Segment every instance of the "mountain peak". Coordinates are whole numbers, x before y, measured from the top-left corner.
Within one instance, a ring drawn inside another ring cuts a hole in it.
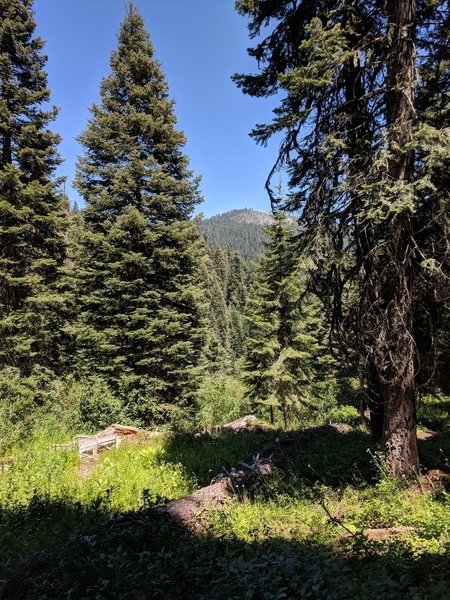
[[[244,207],[243,209],[235,209],[219,214],[212,216],[207,220],[222,220],[253,224],[264,226],[268,226],[273,222],[273,218],[271,214]]]
[[[241,254],[244,259],[251,260],[257,260],[261,255],[263,251],[263,242],[267,239],[265,228],[273,223],[273,216],[267,213],[247,208],[236,209],[204,219],[200,223],[200,231],[212,246],[226,247],[230,245]]]

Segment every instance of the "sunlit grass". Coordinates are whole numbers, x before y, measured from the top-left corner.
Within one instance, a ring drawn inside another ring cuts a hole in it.
[[[202,516],[203,528],[195,535],[175,528],[152,509],[168,499],[179,498],[208,483],[213,474],[272,446],[277,433],[208,435],[166,434],[149,440],[142,439],[103,453],[80,478],[80,459],[76,452],[54,451],[53,446],[64,438],[40,432],[22,448],[14,448],[14,459],[0,476],[0,557],[3,562],[19,560],[17,571],[8,571],[6,597],[16,597],[12,591],[27,586],[28,598],[64,597],[72,585],[76,591],[75,597],[92,598],[124,597],[123,589],[146,589],[150,597],[164,598],[179,597],[179,590],[194,590],[198,598],[388,598],[444,598],[447,587],[446,567],[450,552],[450,495],[443,490],[423,494],[418,483],[409,484],[385,476],[374,454],[366,452],[370,437],[363,430],[352,430],[347,434],[327,436],[285,455],[276,465],[273,473],[222,509]],[[372,543],[363,536],[368,529],[409,527],[400,537]],[[32,556],[50,557],[44,567],[27,575],[28,562]],[[446,439],[427,441],[435,456]],[[315,585],[315,595],[307,596]],[[173,587],[179,580],[183,588]]]

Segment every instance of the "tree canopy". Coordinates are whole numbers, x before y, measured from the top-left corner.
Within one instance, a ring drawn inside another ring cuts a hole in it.
[[[257,125],[252,134],[259,143],[265,143],[276,132],[284,133],[279,156],[266,184],[274,204],[299,213],[303,251],[312,256],[311,284],[329,308],[335,333],[346,346],[358,346],[360,371],[366,383],[374,439],[389,448],[389,460],[394,473],[407,474],[418,467],[415,427],[415,401],[418,385],[433,374],[436,314],[442,309],[433,291],[448,259],[445,231],[449,208],[448,197],[442,176],[448,163],[448,130],[444,126],[444,104],[442,100],[445,60],[444,35],[447,25],[446,2],[431,3],[400,0],[380,6],[378,2],[310,2],[306,0],[237,0],[237,10],[248,17],[250,35],[258,41],[248,52],[258,61],[259,73],[234,77],[245,93],[258,97],[282,95],[271,124]],[[281,167],[288,172],[290,193],[286,202],[276,198],[270,186],[271,176]]]
[[[38,364],[58,371],[62,346],[64,319],[64,302],[58,290],[60,270],[65,258],[65,201],[61,188],[61,182],[53,175],[60,160],[57,149],[60,137],[48,128],[56,115],[56,109],[47,107],[50,97],[45,69],[46,57],[43,53],[43,41],[36,36],[31,0],[0,0],[0,366],[18,367],[26,375]]]
[[[148,420],[153,410],[170,413],[171,407],[185,403],[195,388],[193,377],[200,355],[203,337],[201,297],[198,285],[198,254],[200,241],[194,224],[190,219],[193,210],[200,200],[197,180],[188,169],[188,157],[181,152],[185,141],[184,134],[176,129],[176,120],[163,73],[153,54],[153,47],[138,9],[130,2],[118,36],[118,48],[111,55],[111,73],[100,85],[100,104],[92,107],[92,116],[80,139],[85,152],[78,162],[76,184],[86,203],[83,213],[83,233],[80,245],[76,277],[80,296],[79,318],[75,327],[78,343],[80,368],[87,373],[99,372],[115,385],[128,390],[144,389],[148,404],[141,402],[138,412]]]

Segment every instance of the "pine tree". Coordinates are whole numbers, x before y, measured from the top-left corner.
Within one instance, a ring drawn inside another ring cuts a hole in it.
[[[246,275],[243,261],[239,253],[228,246],[226,252],[228,267],[228,271],[226,295],[226,300],[230,316],[230,347],[234,362],[243,356],[245,344],[246,330],[244,320],[244,313],[246,308],[248,291],[247,292],[248,279]]]
[[[283,212],[281,212],[276,215],[274,223],[268,230],[269,241],[260,264],[256,284],[252,294],[247,315],[249,332],[246,360],[244,367],[244,379],[248,387],[250,396],[255,403],[269,406],[272,421],[273,419],[273,407],[281,408],[286,429],[290,428],[292,410],[300,408],[313,392],[316,375],[314,366],[318,358],[319,343],[316,336],[318,324],[318,311],[312,302],[300,302],[301,297],[305,292],[305,278],[301,268],[301,263],[292,251],[294,233]]]
[[[153,54],[153,47],[138,9],[130,2],[118,38],[118,47],[111,57],[111,74],[103,80],[100,90],[101,103],[92,107],[92,116],[85,131],[79,138],[85,150],[77,165],[76,184],[86,203],[83,217],[85,231],[80,248],[78,284],[81,302],[76,330],[81,368],[85,373],[99,372],[110,382],[128,392],[145,389],[147,404],[135,409],[147,421],[152,418],[152,407],[165,406],[168,412],[187,404],[195,388],[196,370],[203,342],[203,324],[201,293],[198,286],[200,239],[195,225],[189,218],[199,201],[198,182],[188,169],[188,158],[180,151],[185,142],[184,134],[175,128],[176,120],[163,73]]]
[[[248,299],[248,290],[253,277],[253,272],[237,252],[229,244],[225,249],[210,246],[205,242],[205,254],[203,260],[203,275],[205,299],[209,308],[209,328],[207,346],[205,350],[208,357],[208,368],[225,371],[239,369],[239,362],[243,356],[245,347],[246,327],[244,315]]]
[[[204,350],[207,369],[211,371],[227,371],[230,367],[231,362],[230,345],[230,323],[229,312],[226,300],[224,284],[226,269],[223,253],[219,248],[213,249],[205,242],[204,253],[202,263],[202,280],[204,284],[205,299],[208,307],[208,313],[207,336]]]
[[[418,310],[423,313],[428,292],[436,288],[427,275],[427,265],[442,265],[449,248],[429,242],[434,236],[444,241],[445,219],[436,217],[449,202],[441,182],[430,176],[431,163],[437,160],[442,166],[449,135],[439,122],[427,123],[423,116],[434,103],[442,101],[442,74],[446,67],[442,33],[446,1],[416,4],[415,0],[396,0],[381,6],[374,0],[336,3],[268,0],[238,0],[237,9],[250,17],[250,34],[256,38],[267,25],[268,32],[249,53],[257,59],[261,68],[257,75],[235,77],[245,92],[258,97],[281,92],[281,100],[271,124],[257,126],[252,134],[263,144],[276,132],[284,132],[278,160],[271,175],[280,167],[287,169],[291,191],[288,201],[280,203],[300,214],[302,246],[315,262],[312,272],[315,287],[333,310],[334,331],[345,346],[356,343],[362,375],[366,383],[374,440],[385,445],[389,464],[394,474],[409,475],[419,468],[416,438],[415,397],[420,380],[419,371],[432,349],[435,327],[432,319],[426,319],[427,327],[421,326],[420,341],[416,328]],[[414,49],[426,39],[433,68]],[[437,40],[425,35],[431,28],[437,34]]]
[[[65,204],[59,181],[53,175],[60,161],[57,151],[59,137],[47,127],[55,117],[56,109],[47,109],[50,94],[45,69],[46,57],[43,53],[43,40],[34,36],[35,28],[31,0],[0,0],[0,366],[15,366],[27,375],[36,364],[59,370],[64,308],[57,286],[64,257]]]

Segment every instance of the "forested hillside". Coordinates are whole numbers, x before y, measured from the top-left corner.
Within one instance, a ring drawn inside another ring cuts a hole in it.
[[[239,252],[244,259],[249,260],[257,260],[261,255],[263,251],[263,243],[267,238],[265,228],[272,223],[272,219],[271,215],[261,212],[249,209],[237,209],[201,220],[199,227],[201,232],[205,237],[210,245],[214,247],[225,248],[229,245],[235,250]]]
[[[248,20],[254,71],[232,76],[245,94],[272,102],[272,121],[256,125],[251,135],[263,147],[276,135],[278,149],[267,181],[272,213],[236,209],[204,220],[194,216],[202,200],[200,177],[192,171],[166,78],[141,12],[133,0],[128,1],[107,71],[99,81],[98,99],[81,131],[74,183],[83,207],[72,204],[56,168],[62,163],[43,42],[37,35],[32,0],[0,0],[0,597],[6,600],[93,599],[234,599],[431,600],[449,598],[450,510],[449,282],[450,278],[450,124],[448,104],[448,2],[407,0],[375,1],[236,0],[236,11]],[[281,171],[287,190],[271,183]],[[212,15],[218,2],[203,5]]]

